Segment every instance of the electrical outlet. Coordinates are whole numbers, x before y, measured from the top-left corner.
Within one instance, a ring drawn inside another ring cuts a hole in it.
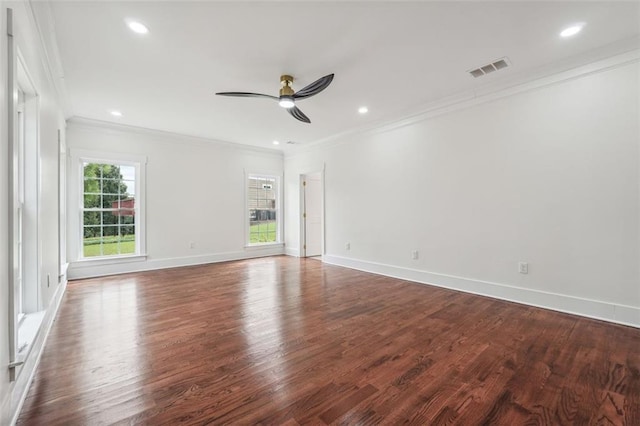
[[[50,274],[47,274],[47,287],[50,287]]]
[[[528,274],[528,263],[526,262],[519,262],[518,265],[518,272],[521,274]]]
[[[196,247],[196,243],[192,241],[191,241],[189,245],[190,249],[195,249]]]
[[[348,241],[345,245],[345,249],[348,250],[350,250],[350,244]]]
[[[419,252],[417,250],[413,250],[415,251],[412,251],[412,258],[413,260],[417,260],[419,257]]]

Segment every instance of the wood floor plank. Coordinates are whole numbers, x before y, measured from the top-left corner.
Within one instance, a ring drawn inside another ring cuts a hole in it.
[[[265,424],[292,425],[321,424],[513,425],[598,424],[640,426],[640,330],[584,318],[327,265],[318,261],[281,256],[82,280],[70,282],[18,421],[19,425],[168,424]]]

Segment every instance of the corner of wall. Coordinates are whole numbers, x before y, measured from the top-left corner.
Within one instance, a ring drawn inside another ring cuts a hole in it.
[[[287,247],[285,251],[285,253],[287,256],[300,257],[300,253],[298,249],[291,248]]]

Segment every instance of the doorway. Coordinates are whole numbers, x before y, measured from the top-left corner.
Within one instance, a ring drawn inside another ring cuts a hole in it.
[[[301,175],[301,228],[302,232],[301,245],[301,257],[308,257],[321,256],[323,253],[323,172],[314,172]]]

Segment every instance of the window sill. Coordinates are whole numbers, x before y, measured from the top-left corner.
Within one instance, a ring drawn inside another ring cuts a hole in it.
[[[40,312],[32,313],[23,315],[18,326],[18,352],[17,356],[19,360],[24,360],[37,336],[39,330],[45,315],[45,310]]]
[[[127,263],[145,261],[148,255],[131,255],[129,256],[107,257],[86,258],[75,260],[74,264],[82,265],[83,267],[113,264]]]
[[[284,243],[279,242],[281,243],[261,243],[251,244],[245,245],[245,250],[256,250],[264,248],[271,248],[284,247]]]

